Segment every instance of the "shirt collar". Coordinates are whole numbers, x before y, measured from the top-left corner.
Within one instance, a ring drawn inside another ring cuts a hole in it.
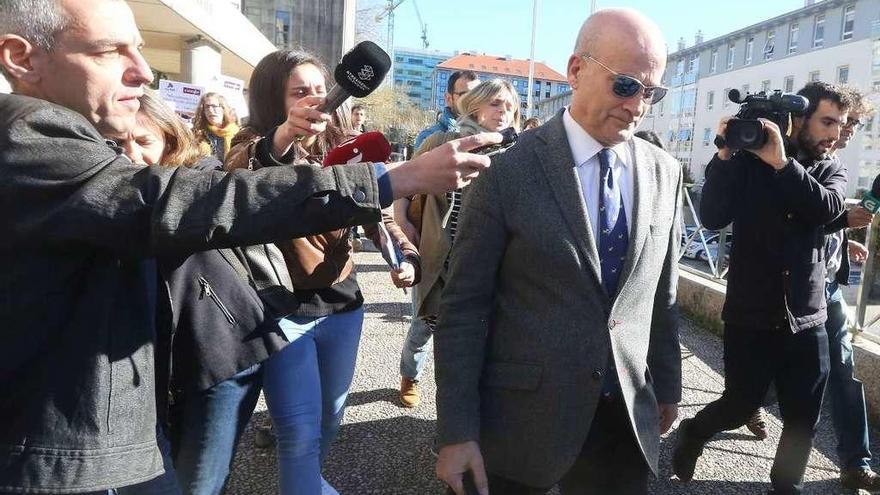
[[[596,140],[579,125],[570,114],[570,110],[567,106],[563,114],[563,122],[566,133],[574,160],[576,166],[581,166],[596,155],[604,146]],[[613,162],[627,166],[629,161],[624,158],[627,152],[627,143],[623,142],[611,147],[610,150],[615,154],[618,159]]]

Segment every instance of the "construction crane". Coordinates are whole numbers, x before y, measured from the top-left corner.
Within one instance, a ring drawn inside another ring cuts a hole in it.
[[[421,36],[423,47],[423,49],[428,49],[429,45],[427,34],[427,25],[423,21],[420,11],[418,7],[417,0],[413,0],[413,4],[415,9],[418,21],[421,28],[422,36]]]
[[[406,0],[387,0],[387,4],[382,9],[375,17],[375,22],[380,23],[387,17],[388,19],[387,31],[388,47],[391,57],[392,64],[388,74],[393,87],[394,61],[394,10]],[[422,33],[421,39],[424,48],[427,49],[429,45],[427,37],[427,26],[423,21],[416,0],[413,0],[413,2]]]

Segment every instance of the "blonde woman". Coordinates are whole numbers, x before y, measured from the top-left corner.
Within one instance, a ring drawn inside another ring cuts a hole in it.
[[[423,319],[427,325],[411,326],[402,351],[400,367],[401,375],[400,401],[406,407],[415,407],[420,401],[418,381],[426,352],[426,347],[436,322],[442,288],[445,284],[445,275],[449,253],[456,233],[462,190],[457,190],[442,196],[419,196],[413,199],[410,208],[410,219],[420,231],[419,252],[421,256],[422,279],[415,287],[415,317]],[[498,78],[483,82],[458,99],[457,106],[459,131],[438,132],[425,139],[416,152],[415,157],[456,138],[488,131],[498,131],[511,127],[520,129],[521,105],[516,89],[508,82]]]
[[[196,110],[193,122],[193,132],[201,147],[222,162],[231,148],[232,138],[241,130],[236,120],[234,111],[223,96],[217,93],[209,92],[202,97]]]

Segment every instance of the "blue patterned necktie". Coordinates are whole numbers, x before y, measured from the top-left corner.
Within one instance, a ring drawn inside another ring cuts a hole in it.
[[[607,148],[603,148],[598,154],[600,165],[599,212],[599,232],[598,247],[601,269],[602,283],[609,297],[613,298],[617,292],[619,279],[626,259],[629,237],[626,212],[623,203],[622,195],[619,186],[614,180],[610,165],[611,151]]]
[[[612,171],[610,166],[611,152],[608,148],[603,148],[598,154],[600,165],[599,210],[599,232],[598,247],[601,270],[602,283],[609,297],[613,300],[618,290],[619,280],[626,258],[629,238],[627,224],[626,214],[619,185],[614,181]],[[609,347],[609,356],[601,391],[603,396],[609,397],[618,393],[620,389],[619,381],[612,351]]]

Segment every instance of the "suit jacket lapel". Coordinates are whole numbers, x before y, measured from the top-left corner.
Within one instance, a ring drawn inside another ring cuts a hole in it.
[[[587,211],[577,173],[560,112],[550,121],[538,129],[538,138],[544,144],[537,146],[536,153],[565,220],[574,235],[576,243],[583,257],[586,261],[597,285],[602,290],[600,266],[596,241],[589,225]]]
[[[654,196],[656,188],[654,182],[654,175],[656,164],[654,158],[642,144],[637,142],[637,138],[632,138],[629,144],[634,157],[633,170],[634,187],[633,212],[631,216],[632,226],[626,261],[620,281],[621,290],[637,265],[648,236],[653,215]]]

